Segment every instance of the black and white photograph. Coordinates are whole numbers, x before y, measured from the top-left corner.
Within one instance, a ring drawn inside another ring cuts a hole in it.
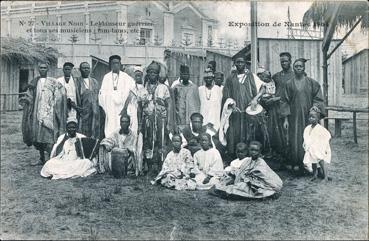
[[[369,2],[365,0],[340,1],[306,0],[161,1],[1,1],[0,166],[0,240],[368,240],[368,146]]]

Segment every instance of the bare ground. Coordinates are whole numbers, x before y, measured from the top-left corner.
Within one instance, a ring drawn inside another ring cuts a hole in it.
[[[30,161],[38,157],[38,153],[31,147],[26,147],[22,142],[20,124],[21,112],[8,112],[1,116],[1,239],[80,239],[99,240],[130,239],[218,239],[222,240],[251,239],[368,239],[368,122],[363,120],[359,128],[359,145],[353,143],[351,124],[345,124],[342,138],[332,140],[332,163],[330,170],[331,182],[309,182],[310,177],[294,178],[285,173],[279,173],[284,181],[284,185],[281,195],[278,199],[270,199],[262,201],[233,201],[221,199],[200,191],[174,191],[165,189],[159,186],[150,186],[150,177],[130,178],[121,180],[115,179],[108,175],[96,175],[92,177],[58,181],[43,179],[39,174],[41,167],[30,166]]]

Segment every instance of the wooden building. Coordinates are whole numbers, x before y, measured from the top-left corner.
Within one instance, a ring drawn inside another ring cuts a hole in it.
[[[41,45],[36,44],[32,44],[25,40],[19,38],[17,39],[1,38],[1,56],[0,60],[1,72],[0,111],[15,110],[19,110],[19,105],[18,100],[21,93],[25,91],[29,82],[38,75],[37,68],[38,61],[46,61],[50,63],[48,76],[55,76],[58,54],[57,50],[50,48],[46,48]]]
[[[369,78],[368,74],[369,72],[368,67],[369,53],[369,49],[364,49],[359,52],[348,58],[343,61],[343,75],[341,85],[342,86],[339,98],[339,102],[338,105],[352,106],[359,107],[363,107],[368,108],[368,84]]]
[[[180,71],[180,65],[185,64],[189,66],[190,72],[190,80],[199,86],[203,85],[203,74],[208,62],[212,60],[216,61],[216,70],[224,73],[225,77],[229,75],[232,65],[232,57],[224,54],[208,50],[204,51],[185,51],[171,50],[167,49],[165,52],[165,62],[168,68],[168,77],[170,84],[179,77]]]

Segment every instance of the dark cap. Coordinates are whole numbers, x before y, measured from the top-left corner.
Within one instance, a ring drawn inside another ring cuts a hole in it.
[[[67,66],[70,66],[72,69],[74,66],[74,64],[70,62],[66,62],[63,64],[63,68]]]
[[[147,73],[149,70],[153,70],[157,73],[159,73],[161,69],[161,67],[159,63],[155,61],[152,61],[147,68],[146,71]]]
[[[285,56],[289,57],[291,60],[292,57],[290,53],[288,52],[281,52],[279,55],[280,57]]]
[[[119,59],[117,60],[121,61],[121,57],[118,55],[113,55],[109,57],[109,63],[114,59]]]
[[[180,68],[180,73],[189,74],[190,73],[189,68],[189,66],[185,65],[181,65]]]
[[[301,58],[299,58],[295,60],[294,63],[294,64],[299,61],[303,63],[307,62],[309,59]]]

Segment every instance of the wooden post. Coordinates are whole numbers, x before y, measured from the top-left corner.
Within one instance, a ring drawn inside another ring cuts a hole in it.
[[[323,72],[323,95],[324,105],[327,106],[328,106],[328,63],[327,54],[328,50],[323,48],[322,50],[323,56],[323,66],[322,64]],[[327,128],[328,128],[328,118],[324,119],[324,127]],[[325,111],[325,116],[328,117],[328,110]]]
[[[251,31],[251,72],[256,73],[258,64],[257,53],[258,44],[257,35],[257,2],[254,0],[253,0],[250,2],[251,6]]]
[[[357,144],[358,143],[357,138],[357,130],[356,115],[356,111],[353,111],[353,126],[354,142]]]

